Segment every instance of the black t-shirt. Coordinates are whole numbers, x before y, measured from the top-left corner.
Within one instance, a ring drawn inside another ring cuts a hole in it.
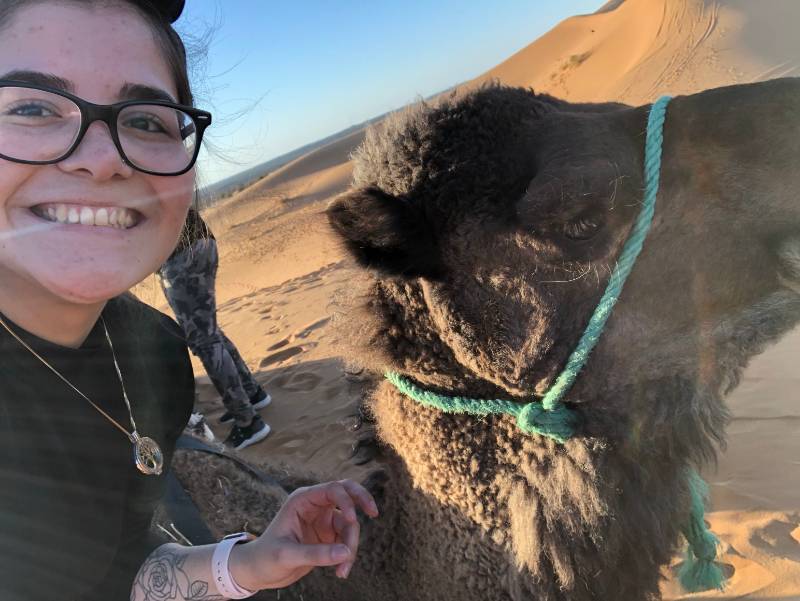
[[[130,440],[0,327],[0,567],[0,600],[8,601],[128,599],[136,571],[157,543],[149,538],[149,524],[165,485],[165,476],[145,476],[136,469]],[[161,446],[168,467],[178,438],[189,417],[194,400],[194,379],[182,331],[172,320],[128,295],[111,300],[102,312],[112,340],[139,433],[152,438]],[[78,350],[55,345],[14,327],[15,332],[81,391],[129,431],[130,420],[100,320]]]

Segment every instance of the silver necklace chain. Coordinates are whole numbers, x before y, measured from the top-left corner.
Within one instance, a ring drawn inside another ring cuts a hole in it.
[[[122,431],[134,446],[134,458],[137,468],[147,475],[160,474],[163,467],[163,457],[160,447],[151,439],[147,437],[142,437],[138,434],[130,403],[110,336],[104,319],[101,314],[101,321],[121,387],[124,401],[126,405],[132,429],[132,433],[128,431],[106,412],[75,386],[10,328],[4,319],[0,316],[0,325],[25,348],[64,382],[117,428]]]
[[[128,410],[128,413],[132,429],[132,433],[126,433],[133,442],[133,438],[137,433],[137,428],[133,416],[130,402],[125,388],[123,379],[119,365],[117,361],[113,345],[103,316],[101,315],[100,319],[104,330],[105,336],[112,354],[113,361],[121,387],[124,401]]]

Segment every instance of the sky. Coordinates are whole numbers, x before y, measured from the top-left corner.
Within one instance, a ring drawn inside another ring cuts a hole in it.
[[[195,54],[193,80],[197,106],[212,111],[214,120],[198,165],[201,187],[369,119],[478,76],[520,50],[568,16],[593,12],[605,3],[601,0],[364,0],[300,0],[296,2],[267,0],[187,0],[186,10],[175,26],[187,41],[204,51]]]

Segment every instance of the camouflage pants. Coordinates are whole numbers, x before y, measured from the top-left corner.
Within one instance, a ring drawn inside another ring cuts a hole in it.
[[[215,293],[215,281],[218,264],[218,254],[216,242],[210,239],[195,242],[190,248],[171,257],[160,269],[161,284],[167,299],[179,323],[184,330],[189,348],[202,362],[213,384],[221,396],[227,411],[233,415],[237,424],[244,426],[250,423],[255,413],[250,400],[262,396],[263,391],[233,344],[217,325]]]

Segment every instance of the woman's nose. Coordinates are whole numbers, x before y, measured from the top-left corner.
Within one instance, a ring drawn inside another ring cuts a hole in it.
[[[84,173],[99,181],[109,180],[115,177],[130,177],[135,171],[123,159],[112,138],[111,133],[106,123],[95,121],[88,128],[79,145],[70,156],[63,160],[58,165],[62,170],[72,173]]]

